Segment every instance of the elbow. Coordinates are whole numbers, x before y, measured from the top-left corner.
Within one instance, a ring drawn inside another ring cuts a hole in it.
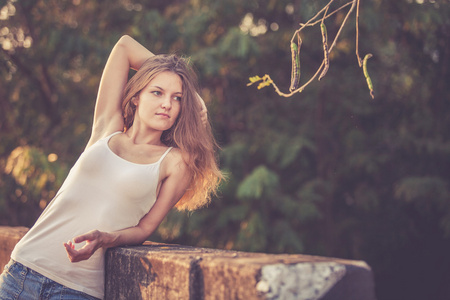
[[[137,235],[136,233],[136,241],[139,245],[145,242],[150,236],[153,232],[147,228],[138,228],[140,229],[138,233]]]
[[[123,35],[119,40],[119,42],[126,42],[128,40],[132,39],[132,37],[128,35]]]
[[[135,40],[130,36],[128,35],[124,35],[118,40],[117,45],[120,46],[124,47],[127,46],[131,41]]]

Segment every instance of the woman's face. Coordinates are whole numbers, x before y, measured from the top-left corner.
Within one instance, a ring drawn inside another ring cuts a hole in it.
[[[139,94],[136,100],[134,100],[137,105],[134,123],[135,126],[139,121],[139,124],[147,129],[162,131],[169,129],[175,122],[181,110],[182,85],[182,81],[179,75],[169,71],[165,71],[155,76]]]

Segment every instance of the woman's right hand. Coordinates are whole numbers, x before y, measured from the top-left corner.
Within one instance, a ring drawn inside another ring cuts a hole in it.
[[[64,244],[68,257],[71,262],[77,262],[89,259],[95,252],[105,244],[109,237],[109,233],[102,232],[97,230],[93,230],[85,234],[75,237],[72,242],[71,240]],[[79,249],[75,249],[75,244],[83,242],[87,242],[83,247]]]

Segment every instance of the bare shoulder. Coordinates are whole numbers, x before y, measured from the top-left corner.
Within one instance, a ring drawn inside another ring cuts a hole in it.
[[[189,171],[188,170],[188,166],[186,162],[189,160],[188,156],[179,149],[177,148],[172,148],[165,158],[162,163],[162,168],[164,171],[165,176],[163,177],[167,177],[170,175],[174,175],[174,174],[183,176],[188,175]]]
[[[176,148],[172,148],[165,159],[164,160],[167,164],[167,165],[172,167],[178,165],[182,167],[185,165],[186,165],[186,161],[188,161],[188,156],[181,151],[180,149]]]

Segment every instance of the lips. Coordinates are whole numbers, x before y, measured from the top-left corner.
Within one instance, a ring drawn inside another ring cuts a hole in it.
[[[158,113],[155,115],[161,116],[166,118],[170,118],[171,117],[167,114],[163,113]]]

